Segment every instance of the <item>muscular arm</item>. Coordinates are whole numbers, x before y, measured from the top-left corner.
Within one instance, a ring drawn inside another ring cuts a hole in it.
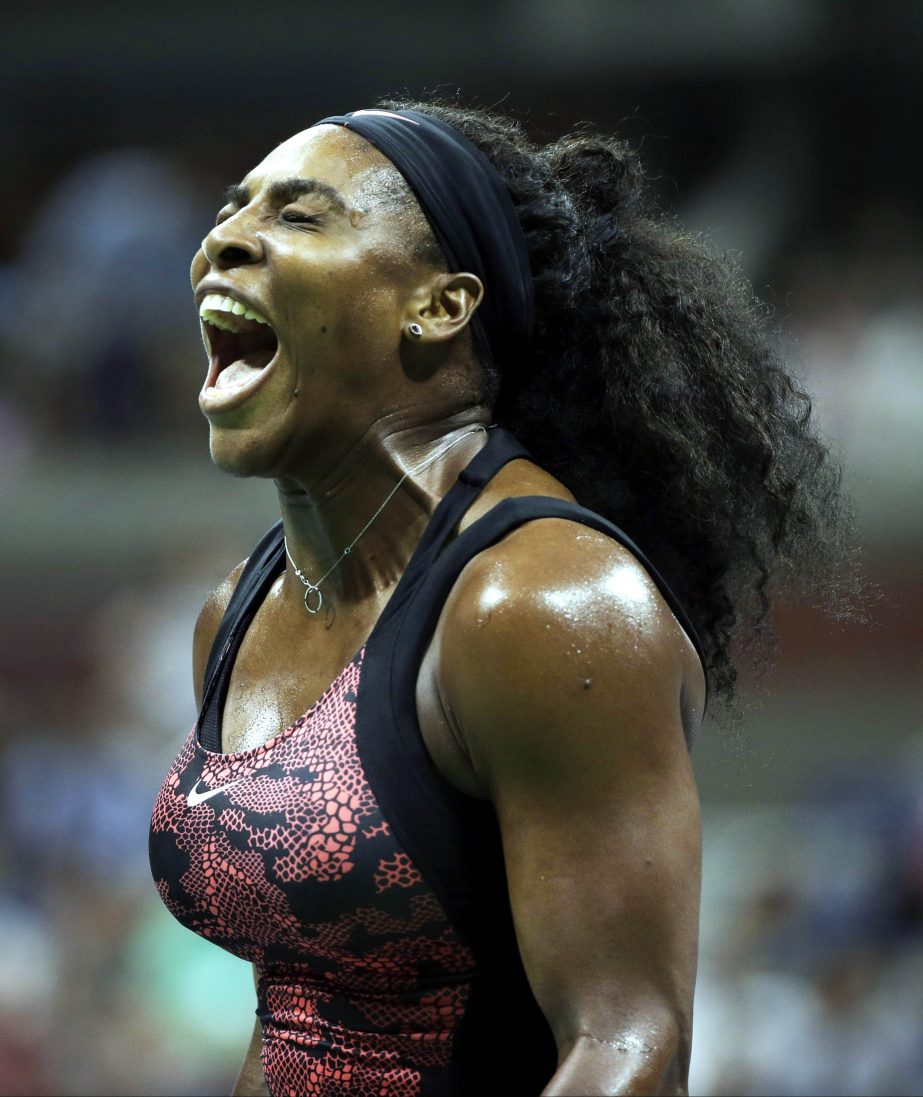
[[[560,1062],[545,1094],[682,1093],[686,1091],[697,946],[700,857],[699,805],[683,731],[700,716],[704,686],[694,651],[646,573],[626,551],[606,537],[562,520],[532,522],[474,560],[455,586],[440,627],[439,676],[448,717],[467,752],[480,786],[496,807],[502,834],[512,908],[522,959],[534,993],[555,1035]]]
[[[201,709],[205,670],[213,641],[228,603],[244,566],[245,560],[233,570],[218,588],[206,601],[199,615],[194,632],[193,649],[193,677],[197,708]],[[231,1097],[268,1097],[269,1092],[262,1069],[260,1054],[262,1041],[260,1024],[257,1020]],[[254,968],[254,982],[258,981],[257,974]]]

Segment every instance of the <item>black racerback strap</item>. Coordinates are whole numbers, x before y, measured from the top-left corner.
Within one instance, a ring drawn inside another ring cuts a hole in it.
[[[508,459],[529,455],[506,433],[495,435],[461,476],[420,548],[400,602],[387,605],[386,616],[367,644],[357,705],[356,739],[365,774],[393,831],[436,895],[454,927],[474,951],[481,977],[474,983],[468,1011],[458,1039],[460,1063],[482,1063],[484,1047],[493,1046],[500,1032],[508,1046],[529,1048],[506,1065],[498,1089],[507,1092],[538,1092],[554,1071],[556,1060],[555,1040],[532,993],[520,957],[508,895],[499,826],[491,803],[461,794],[440,775],[424,743],[417,718],[416,691],[419,668],[450,590],[469,561],[525,522],[544,517],[566,518],[602,531],[625,546],[642,563],[699,652],[701,648],[689,618],[663,578],[632,540],[605,518],[574,503],[543,496],[510,498],[502,501],[452,539],[450,534],[483,486]],[[459,1092],[474,1091],[484,1080],[476,1072],[459,1080]]]
[[[698,635],[684,608],[662,575],[633,540],[617,526],[599,514],[575,503],[547,496],[522,496],[504,499],[456,538],[437,559],[425,580],[426,592],[411,629],[416,641],[414,650],[422,656],[431,637],[448,594],[463,569],[474,556],[497,543],[513,530],[529,521],[541,518],[562,518],[592,527],[622,544],[645,568],[694,646],[704,665],[704,655]]]
[[[468,561],[526,522],[546,517],[565,518],[602,531],[626,547],[644,566],[702,657],[701,645],[689,618],[661,575],[627,534],[598,514],[571,502],[542,496],[507,498],[465,529],[439,553],[437,545],[426,572],[408,595],[407,602],[374,637],[369,649],[360,698],[357,734],[363,761],[374,787],[382,794],[382,806],[415,862],[419,863],[457,925],[468,936],[478,937],[470,880],[482,874],[478,864],[484,844],[475,837],[495,826],[488,806],[457,791],[439,774],[423,742],[416,714],[416,688],[419,669],[450,590]],[[413,828],[402,834],[401,820],[408,817],[407,804],[412,803]]]
[[[284,546],[282,524],[279,520],[261,539],[247,560],[227,606],[211,647],[204,676],[203,701],[196,732],[198,742],[204,749],[216,753],[221,752],[221,717],[229,685],[234,652],[239,645],[247,628],[277,575],[284,569]]]

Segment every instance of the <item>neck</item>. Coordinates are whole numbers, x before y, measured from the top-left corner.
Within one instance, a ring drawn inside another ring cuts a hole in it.
[[[329,460],[326,466],[305,475],[276,481],[288,552],[306,579],[319,587],[326,612],[335,604],[346,609],[370,602],[391,589],[403,573],[433,511],[466,464],[486,442],[487,408],[472,408],[440,422],[407,426],[378,421],[363,437]],[[304,603],[306,588],[296,574],[291,560],[287,560],[283,591],[285,599]],[[314,607],[320,599],[312,593],[308,602]]]

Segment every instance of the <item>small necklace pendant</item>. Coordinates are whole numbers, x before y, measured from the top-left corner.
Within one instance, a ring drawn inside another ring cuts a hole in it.
[[[323,604],[323,599],[322,592],[312,584],[306,587],[304,598],[305,609],[312,615],[317,614],[320,610]],[[316,596],[316,601],[312,603],[312,596]]]

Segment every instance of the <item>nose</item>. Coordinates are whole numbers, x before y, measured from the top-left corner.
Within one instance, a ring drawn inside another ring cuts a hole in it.
[[[260,238],[247,230],[239,213],[228,218],[213,228],[202,242],[202,249],[207,259],[213,268],[224,270],[257,262],[262,258],[263,250]]]

